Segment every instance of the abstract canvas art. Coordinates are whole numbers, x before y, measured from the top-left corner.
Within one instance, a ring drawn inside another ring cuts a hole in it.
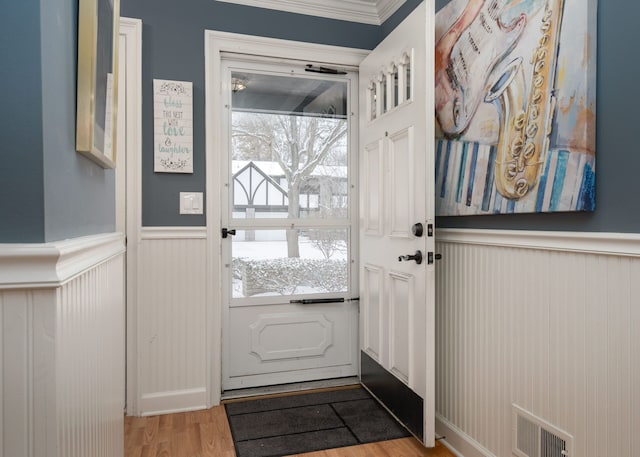
[[[595,205],[596,42],[596,0],[453,0],[436,14],[435,84],[436,150],[436,210],[438,216],[575,211],[594,211]]]

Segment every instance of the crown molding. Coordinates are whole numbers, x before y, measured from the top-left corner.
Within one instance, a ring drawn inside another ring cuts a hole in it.
[[[105,234],[81,237],[73,239],[48,243],[26,244],[0,244],[0,289],[11,289],[56,288],[97,265],[125,252],[126,248],[124,235],[120,233]]]
[[[233,3],[242,5],[290,12],[295,13],[322,17],[346,21],[377,25],[383,24],[406,0],[374,0],[368,1],[360,0],[245,0],[215,0],[229,3]]]
[[[380,25],[384,23],[388,19],[404,4],[406,0],[377,0],[377,6],[378,14],[380,21]]]

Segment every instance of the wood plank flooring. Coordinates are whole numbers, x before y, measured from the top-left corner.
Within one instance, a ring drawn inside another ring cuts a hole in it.
[[[233,443],[224,407],[218,406],[207,410],[148,417],[125,417],[125,457],[235,457]],[[306,457],[455,457],[439,442],[434,449],[425,449],[413,438],[402,439],[380,442],[363,445],[320,451],[298,455]]]

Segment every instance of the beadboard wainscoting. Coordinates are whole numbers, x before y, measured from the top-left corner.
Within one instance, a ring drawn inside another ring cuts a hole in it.
[[[0,244],[0,383],[2,394],[0,409],[0,457],[84,457],[89,456],[120,457],[124,444],[125,360],[125,326],[124,237],[120,234],[108,234],[44,244]]]
[[[438,249],[443,255],[437,273],[437,369],[437,430],[455,450],[466,457],[512,457],[512,416],[515,405],[572,436],[573,450],[570,455],[584,457],[634,457],[640,455],[640,346],[640,236],[633,234],[609,234],[442,229],[437,232]]]
[[[215,280],[207,276],[207,245],[206,228],[202,227],[142,227],[137,262],[138,273],[136,318],[138,399],[135,410],[128,409],[131,415],[150,415],[207,408],[209,392],[207,370],[210,364],[207,358],[211,353],[207,346],[207,308],[206,298],[207,282]]]

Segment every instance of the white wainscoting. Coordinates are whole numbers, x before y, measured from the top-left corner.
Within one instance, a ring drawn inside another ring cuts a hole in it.
[[[137,330],[137,360],[138,398],[136,410],[128,410],[132,415],[151,415],[207,408],[209,391],[207,371],[211,365],[207,358],[211,351],[207,348],[206,332],[208,319],[206,301],[207,281],[213,281],[207,274],[207,244],[205,227],[169,227],[151,228],[142,228],[138,257],[138,282],[136,314]]]
[[[640,235],[466,230],[441,229],[437,232],[438,249],[443,255],[437,270],[437,369],[437,432],[446,436],[446,443],[466,457],[488,456],[512,457],[511,404],[516,404],[573,436],[574,457],[635,457],[640,455],[640,263]]]
[[[0,244],[0,388],[2,395],[0,402],[0,457],[85,457],[90,456],[121,457],[124,444],[125,340],[124,237],[120,234],[107,234],[45,244]]]

